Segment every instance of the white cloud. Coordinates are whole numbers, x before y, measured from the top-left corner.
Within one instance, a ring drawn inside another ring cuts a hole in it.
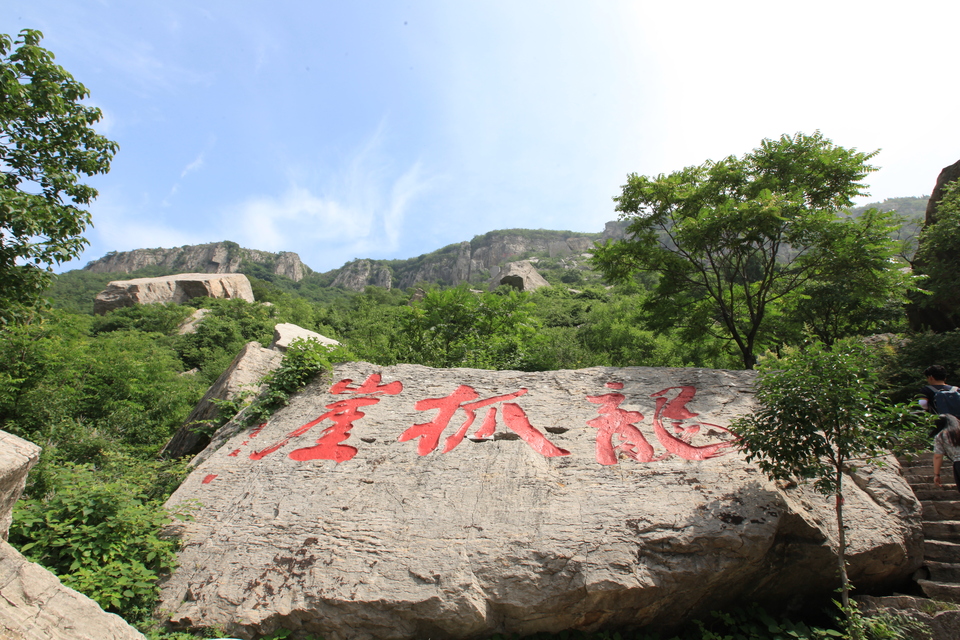
[[[320,245],[326,252],[355,257],[383,255],[397,248],[402,238],[407,214],[413,201],[432,184],[432,179],[425,177],[421,162],[414,162],[401,173],[383,158],[381,151],[385,129],[382,123],[380,127],[361,145],[339,173],[319,179],[311,179],[303,169],[289,171],[294,176],[285,191],[278,195],[261,195],[250,197],[227,215],[232,224],[239,225],[238,231],[245,245],[272,251],[287,250],[316,254]]]
[[[185,177],[190,173],[195,171],[203,167],[204,163],[204,152],[201,152],[198,156],[183,169],[180,175],[181,179]]]

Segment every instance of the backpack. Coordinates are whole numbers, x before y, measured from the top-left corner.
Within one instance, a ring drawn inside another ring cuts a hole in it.
[[[936,412],[942,414],[947,413],[955,416],[960,417],[960,389],[954,385],[949,387],[937,390],[934,396],[933,401]]]

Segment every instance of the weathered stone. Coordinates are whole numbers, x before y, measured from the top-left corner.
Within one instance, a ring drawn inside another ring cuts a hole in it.
[[[24,488],[29,470],[37,463],[41,451],[41,447],[7,432],[0,431],[0,539],[7,540],[10,526],[12,521],[12,507],[20,497]]]
[[[609,240],[615,241],[625,238],[626,234],[626,228],[630,222],[627,221],[610,221],[605,223],[605,227],[600,240],[601,244]]]
[[[253,303],[254,298],[249,281],[243,274],[222,274],[186,273],[173,276],[150,278],[143,278],[110,282],[107,288],[96,296],[93,309],[96,314],[104,314],[112,310],[137,304],[162,303],[181,303],[197,297],[226,298],[240,298]]]
[[[830,593],[837,585],[833,503],[807,486],[777,487],[736,451],[726,425],[752,408],[753,372],[692,369],[608,368],[530,373],[344,363],[336,366],[332,378],[315,382],[260,427],[225,426],[195,462],[196,468],[167,504],[199,503],[194,520],[184,524],[179,567],[163,587],[162,606],[176,626],[224,626],[234,637],[251,638],[286,627],[332,639],[460,638],[625,626],[668,626],[744,598],[775,605]],[[845,511],[850,579],[865,592],[909,578],[921,559],[920,507],[891,457],[886,467],[861,469],[847,478]]]
[[[56,576],[38,565],[28,561],[14,548],[6,542],[13,505],[22,493],[28,471],[39,459],[40,447],[11,434],[0,431],[0,549],[0,640],[145,640],[144,636],[128,625],[116,615],[105,613],[94,601],[62,585]]]
[[[279,323],[274,328],[274,339],[269,348],[277,351],[284,352],[294,340],[299,338],[316,340],[331,349],[341,344],[337,341],[326,337],[318,333],[311,331],[290,323]]]
[[[6,542],[0,541],[0,640],[145,640],[145,636],[129,625],[117,615],[104,612],[94,600],[62,585],[58,578],[39,565],[30,562]]]
[[[925,224],[930,225],[936,222],[936,216],[939,203],[943,198],[945,194],[944,192],[947,185],[960,179],[960,161],[955,163],[942,169],[929,199],[925,212]]]
[[[160,455],[165,458],[178,458],[189,455],[194,456],[202,451],[210,442],[211,426],[220,413],[214,400],[235,400],[242,392],[248,392],[254,395],[262,391],[261,380],[265,375],[280,366],[283,355],[275,350],[263,348],[258,342],[251,342],[244,346],[228,367],[207,391],[203,397],[168,443],[164,447]]]
[[[488,289],[492,291],[501,285],[508,285],[523,291],[532,291],[545,286],[550,286],[548,282],[541,276],[528,260],[509,263],[493,277]]]
[[[871,615],[881,612],[886,612],[910,617],[920,622],[928,628],[930,632],[929,640],[957,640],[960,636],[960,610],[945,608],[950,606],[942,602],[938,602],[924,598],[900,595],[883,597],[863,596],[858,596],[854,599],[859,603],[861,613]]]
[[[932,301],[929,296],[915,292],[910,294],[911,302],[907,307],[907,315],[911,328],[915,331],[932,331],[938,333],[946,333],[960,328],[960,297],[954,289],[953,295],[948,295],[942,290]],[[960,178],[960,161],[942,169],[927,205],[925,216],[925,225],[929,226],[936,222],[939,203],[943,199],[946,186]],[[952,264],[955,257],[956,247],[952,247],[947,250],[936,252],[924,249],[924,237],[921,235],[919,248],[911,266],[919,273],[927,273],[936,265]]]
[[[392,287],[392,276],[390,270],[386,266],[376,264],[366,259],[354,261],[343,266],[332,283],[331,287],[340,287],[355,291],[362,291],[368,286],[376,286],[387,289]]]
[[[130,273],[149,266],[157,266],[182,272],[221,273],[235,273],[246,263],[254,263],[265,267],[273,273],[299,282],[309,270],[296,253],[290,252],[273,253],[242,248],[230,241],[198,245],[191,245],[174,248],[139,249],[126,252],[113,252],[86,265],[83,270],[100,273]]]
[[[560,241],[550,242],[548,248],[549,256],[552,258],[570,256],[573,252],[572,250],[567,242]]]
[[[207,309],[196,309],[191,315],[178,326],[177,333],[180,335],[195,333],[199,325],[205,316],[211,310]]]

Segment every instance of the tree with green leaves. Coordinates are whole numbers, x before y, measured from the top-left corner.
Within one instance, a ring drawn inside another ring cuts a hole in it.
[[[730,428],[740,436],[740,446],[749,461],[754,461],[771,480],[812,480],[818,493],[835,497],[838,544],[838,568],[842,590],[842,606],[848,610],[850,584],[846,569],[846,541],[843,517],[844,477],[856,463],[866,463],[879,454],[886,444],[885,434],[895,425],[909,424],[913,419],[907,408],[901,405],[886,405],[879,391],[878,368],[862,343],[848,340],[837,343],[831,348],[818,341],[812,341],[800,348],[789,348],[782,359],[770,358],[762,362],[755,388],[758,410],[734,422]]]
[[[84,209],[98,194],[94,188],[80,182],[80,177],[106,173],[119,145],[96,132],[93,126],[103,117],[100,109],[82,103],[90,92],[54,61],[54,54],[39,46],[41,31],[24,29],[16,40],[0,33],[0,323],[8,323],[22,317],[25,308],[35,304],[52,279],[52,266],[77,257],[87,242],[81,235],[91,222],[89,212]]]
[[[945,185],[942,199],[937,202],[936,217],[922,229],[919,241],[919,246],[914,265],[923,278],[922,289],[924,295],[917,296],[918,309],[914,310],[916,328],[929,329],[939,332],[953,331],[960,328],[960,291],[956,285],[960,272],[960,254],[957,249],[960,244],[960,180]]]
[[[446,290],[430,289],[422,299],[405,308],[397,330],[391,337],[391,343],[399,361],[437,367],[467,367],[487,369],[527,369],[530,365],[525,347],[536,335],[540,323],[533,315],[529,294],[515,291],[491,293],[471,291],[467,284]]]
[[[872,303],[902,282],[892,275],[899,268],[891,259],[897,249],[888,238],[893,219],[880,213],[847,218],[837,215],[866,189],[861,180],[875,168],[866,163],[876,154],[840,148],[817,132],[764,140],[759,147],[741,157],[732,156],[652,178],[631,174],[620,195],[614,198],[621,218],[628,221],[626,239],[596,247],[594,264],[609,279],[622,282],[637,272],[653,272],[659,276],[648,306],[655,327],[695,326],[696,332],[710,331],[735,343],[745,368],[753,368],[759,346],[776,341],[771,332],[771,320],[803,296],[807,287],[856,281],[859,299]]]

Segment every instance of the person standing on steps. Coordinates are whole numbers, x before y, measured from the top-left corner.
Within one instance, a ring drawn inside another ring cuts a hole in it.
[[[956,482],[960,477],[960,420],[950,414],[941,414],[937,421],[940,430],[934,438],[934,453],[933,460],[934,482],[938,487],[942,488],[941,471],[943,460],[945,456],[952,460],[954,477],[958,490],[960,490],[960,482]]]
[[[927,384],[921,390],[920,406],[930,413],[941,415],[949,414],[960,419],[960,388],[946,384],[947,370],[941,365],[931,365],[925,369],[923,373],[927,379]],[[930,430],[929,437],[936,437],[945,424],[938,420],[937,425]]]
[[[927,380],[927,384],[920,391],[921,397],[919,401],[920,406],[930,413],[939,414],[948,413],[960,417],[960,390],[956,387],[946,384],[947,371],[942,365],[931,365],[924,370],[923,374]]]

